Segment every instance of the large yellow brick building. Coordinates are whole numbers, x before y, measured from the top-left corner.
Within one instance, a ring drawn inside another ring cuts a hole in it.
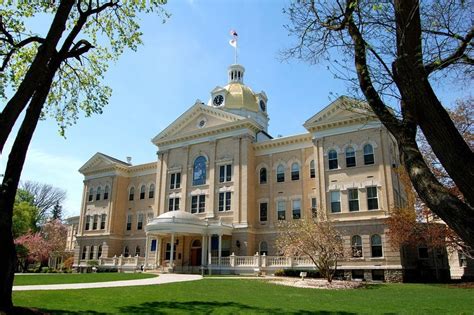
[[[286,267],[301,268],[311,266],[302,258],[280,258],[275,247],[276,230],[279,220],[296,220],[313,216],[318,209],[326,212],[342,231],[346,246],[354,248],[358,254],[341,262],[337,267],[347,277],[373,279],[400,280],[403,268],[399,249],[392,249],[387,239],[387,228],[383,222],[393,207],[404,202],[404,193],[395,169],[399,164],[396,141],[364,104],[347,97],[340,97],[305,122],[306,133],[287,137],[272,138],[268,133],[267,95],[263,92],[256,93],[244,84],[244,67],[232,64],[228,70],[228,84],[212,90],[208,104],[198,101],[151,141],[157,146],[157,161],[136,166],[97,152],[80,170],[84,177],[84,187],[75,255],[75,266],[84,266],[88,260],[99,260],[101,265],[125,267],[142,265],[146,268],[197,272],[200,265],[221,272],[242,272],[255,269],[269,272]]]

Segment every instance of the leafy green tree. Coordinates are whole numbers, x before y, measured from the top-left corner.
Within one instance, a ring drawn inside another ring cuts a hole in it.
[[[29,231],[36,231],[36,224],[35,220],[37,217],[38,209],[34,206],[27,202],[23,201],[18,203],[15,203],[13,212],[12,225],[13,237],[16,238],[27,233]]]
[[[0,153],[2,153],[7,139],[16,123],[19,127],[7,163],[2,184],[0,188],[0,244],[2,244],[2,258],[0,264],[0,312],[13,312],[11,292],[13,283],[15,259],[15,249],[11,232],[14,200],[28,147],[40,118],[53,117],[58,123],[60,133],[77,120],[81,112],[88,116],[97,113],[101,113],[111,94],[111,88],[104,84],[102,80],[110,62],[117,60],[127,47],[135,51],[142,42],[138,15],[142,12],[156,11],[164,19],[168,17],[162,6],[165,0],[137,1],[120,1],[65,0],[61,1],[8,2],[0,8],[0,95],[6,101],[0,113]],[[28,29],[27,21],[38,16],[51,18],[51,24],[44,35]]]

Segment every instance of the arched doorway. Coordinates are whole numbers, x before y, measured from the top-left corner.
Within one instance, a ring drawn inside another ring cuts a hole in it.
[[[200,240],[194,240],[191,245],[190,260],[190,265],[193,266],[200,266],[202,262],[201,261],[202,249],[202,245]]]

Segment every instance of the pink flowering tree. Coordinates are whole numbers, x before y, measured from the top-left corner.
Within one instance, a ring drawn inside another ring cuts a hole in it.
[[[40,262],[46,261],[48,257],[50,252],[50,248],[48,244],[40,232],[32,233],[31,231],[19,237],[15,241],[16,247],[22,249],[18,254],[18,261],[24,271],[25,269],[26,271],[27,263]]]

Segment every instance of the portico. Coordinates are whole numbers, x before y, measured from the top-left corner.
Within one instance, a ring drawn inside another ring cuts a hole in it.
[[[145,267],[156,269],[160,267],[165,268],[169,271],[173,271],[176,265],[177,258],[181,261],[183,266],[207,266],[213,263],[219,265],[222,259],[222,241],[224,236],[231,236],[233,227],[220,221],[206,219],[202,219],[190,213],[181,210],[165,212],[151,221],[145,226],[146,236]],[[217,257],[212,257],[212,236],[217,236],[218,244]],[[187,247],[184,243],[180,248],[180,252],[177,257],[176,253],[177,245],[179,245],[179,239],[186,240]],[[164,246],[166,246],[165,257],[162,257]]]

